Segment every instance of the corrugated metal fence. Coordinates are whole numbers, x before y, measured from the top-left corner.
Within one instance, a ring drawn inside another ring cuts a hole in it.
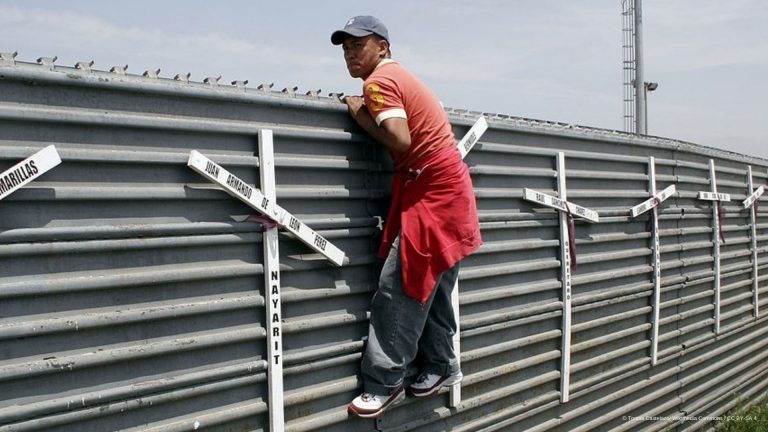
[[[357,372],[367,326],[367,309],[379,274],[374,253],[388,199],[389,167],[385,153],[354,128],[339,100],[287,89],[280,93],[265,86],[219,85],[214,78],[202,83],[127,74],[119,67],[110,72],[56,66],[47,58],[30,65],[0,55],[0,154],[2,171],[47,145],[55,144],[63,163],[0,203],[0,431],[59,430],[269,430],[269,413],[262,225],[242,220],[253,211],[187,167],[190,150],[198,150],[250,184],[259,186],[258,133],[273,129],[278,203],[346,253],[349,263],[337,268],[285,233],[280,235],[284,408],[286,431],[405,431],[696,430],[707,428],[740,398],[749,402],[765,395],[768,388],[768,320],[768,210],[744,208],[741,202],[768,179],[768,161],[669,140],[488,114],[489,129],[467,158],[475,186],[485,245],[465,262],[460,276],[462,400],[449,408],[447,392],[426,401],[407,400],[376,422],[348,418],[345,405],[361,390]],[[559,184],[568,201],[599,212],[599,223],[575,218],[575,269],[563,264],[563,214],[523,197],[524,188],[556,196]],[[651,198],[651,178],[658,192],[673,184],[677,191],[658,205],[658,222],[653,224],[653,210],[633,218],[629,209]],[[449,110],[457,137],[461,137],[480,114]],[[731,195],[721,204],[722,240],[718,235],[718,202],[700,199],[700,191]],[[655,278],[654,232],[658,232],[660,270]]]

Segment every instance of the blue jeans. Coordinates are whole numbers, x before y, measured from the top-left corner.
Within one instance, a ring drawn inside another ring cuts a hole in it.
[[[408,365],[419,355],[422,371],[444,376],[459,372],[459,366],[453,347],[453,337],[457,328],[452,305],[451,296],[459,271],[459,264],[441,274],[431,295],[423,306],[416,300],[403,294],[399,247],[399,236],[395,241],[384,264],[379,282],[379,287],[372,300],[368,340],[361,366],[365,392],[382,395],[390,395],[402,385]]]

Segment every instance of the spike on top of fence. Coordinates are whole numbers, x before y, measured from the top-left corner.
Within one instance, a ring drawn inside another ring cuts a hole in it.
[[[238,88],[243,88],[244,90],[249,81],[247,80],[235,80],[231,82],[232,85]]]
[[[213,86],[218,86],[218,83],[222,76],[218,75],[219,76],[214,76],[208,77],[203,80],[203,83]]]
[[[82,61],[76,63],[75,66],[76,69],[81,70],[88,72],[92,71],[91,70],[92,65],[93,66],[95,62],[92,60],[89,62]]]
[[[287,87],[282,90],[282,94],[283,93],[290,96],[295,97],[296,93],[297,89],[298,91],[298,86],[293,86],[295,87]]]
[[[43,67],[53,71],[55,67],[55,63],[58,58],[59,57],[55,56],[53,57],[41,57],[37,59],[37,63]]]
[[[0,52],[0,65],[8,65],[12,66],[16,64],[15,59],[18,54],[18,52],[16,51],[11,53],[7,52]]]
[[[187,83],[189,82],[191,75],[191,73],[182,74],[180,73],[174,76],[174,80]]]
[[[159,68],[155,70],[146,70],[143,74],[144,77],[152,79],[158,79],[161,69]]]
[[[265,93],[268,93],[274,85],[274,83],[262,83],[256,88],[259,90]]]
[[[123,66],[114,66],[110,69],[110,73],[111,72],[118,75],[126,75],[126,70],[128,69],[128,65],[127,64]]]

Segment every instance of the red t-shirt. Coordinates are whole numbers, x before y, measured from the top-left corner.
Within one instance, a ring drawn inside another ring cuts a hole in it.
[[[425,85],[398,63],[391,60],[384,60],[365,81],[363,87],[364,100],[368,110],[378,125],[388,118],[406,118],[411,137],[411,145],[405,153],[392,155],[395,171],[411,168],[417,161],[435,153],[442,148],[455,147],[456,142],[446,113],[438,100]]]
[[[364,83],[364,97],[367,108],[378,124],[392,117],[407,118],[412,144],[406,152],[392,155],[395,166],[395,174],[392,185],[392,200],[378,256],[385,259],[395,238],[400,235],[400,255],[404,293],[424,304],[431,294],[440,275],[477,249],[482,244],[473,188],[468,168],[461,158],[447,115],[439,102],[426,86],[394,61],[379,66]]]

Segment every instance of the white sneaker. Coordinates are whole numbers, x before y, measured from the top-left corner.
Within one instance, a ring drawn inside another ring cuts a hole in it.
[[[459,370],[458,372],[452,375],[442,376],[426,372],[422,372],[417,378],[415,382],[408,387],[408,393],[414,397],[421,398],[431,396],[438,392],[443,387],[448,387],[460,382],[464,376]]]
[[[405,399],[405,393],[402,386],[391,395],[376,395],[369,393],[364,393],[354,399],[348,406],[348,412],[362,418],[376,418],[382,414],[387,408],[400,402]]]

